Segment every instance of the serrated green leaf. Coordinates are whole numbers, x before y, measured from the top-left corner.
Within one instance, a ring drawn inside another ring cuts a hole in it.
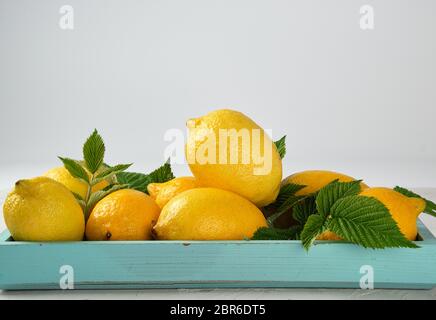
[[[275,213],[268,217],[267,221],[269,225],[269,226],[273,226],[275,221],[282,215],[293,208],[297,203],[305,199],[306,196],[296,196],[292,195],[287,198],[287,199],[276,211]]]
[[[323,217],[327,217],[330,213],[330,209],[336,201],[337,201],[341,198],[352,195],[357,195],[360,191],[360,180],[353,181],[349,182],[340,182],[336,180],[323,187],[319,192],[316,198],[316,205],[318,213]]]
[[[302,225],[305,225],[309,216],[317,213],[316,205],[315,200],[315,196],[311,196],[297,203],[292,209],[293,218]]]
[[[283,206],[287,201],[290,197],[295,196],[296,193],[305,187],[307,186],[303,185],[300,185],[291,183],[281,186],[279,193],[273,205],[277,209]]]
[[[171,165],[168,160],[166,163],[157,169],[153,171],[149,174],[150,180],[151,178],[152,183],[161,183],[166,182],[175,178],[171,168]]]
[[[267,212],[275,212],[268,217],[268,222],[271,227],[273,226],[275,220],[279,218],[283,214],[289,210],[299,201],[305,197],[301,196],[294,196],[297,192],[305,187],[304,185],[292,184],[292,183],[281,186],[279,193],[274,203],[271,204],[264,208]]]
[[[115,191],[128,188],[128,185],[124,184],[117,184],[104,189],[104,190],[97,191],[92,193],[87,204],[86,209],[85,216],[87,220],[88,218],[90,213],[96,204],[105,197]]]
[[[251,239],[252,240],[296,240],[298,237],[299,232],[301,231],[301,227],[299,226],[293,226],[292,228],[286,229],[271,228],[265,227],[260,228],[256,231]]]
[[[83,154],[86,165],[89,171],[93,174],[98,170],[103,163],[105,151],[105,146],[102,138],[99,134],[95,128],[93,133],[89,137],[83,147]]]
[[[64,166],[73,177],[83,180],[85,183],[89,183],[89,178],[88,174],[82,166],[76,161],[72,159],[60,157],[57,157],[63,162]]]
[[[124,184],[128,185],[130,189],[134,189],[142,192],[147,193],[147,187],[151,180],[147,174],[132,172],[121,172],[116,175],[118,183]]]
[[[283,204],[278,208],[278,212],[285,212],[289,210],[298,203],[307,197],[308,196],[289,196]]]
[[[393,188],[393,190],[402,194],[408,197],[411,197],[422,198],[421,196],[405,188],[398,186],[397,186]]]
[[[409,190],[405,188],[398,186],[397,186],[392,190],[394,190],[408,197],[415,198],[420,198],[424,200],[426,204],[426,206],[424,210],[424,212],[433,216],[436,217],[436,203],[433,202]]]
[[[279,140],[274,142],[276,146],[278,152],[282,160],[285,157],[286,153],[286,145],[285,141],[286,139],[286,135],[279,139]]]
[[[319,235],[323,232],[325,231],[325,227],[326,219],[318,214],[314,214],[309,216],[305,225],[300,235],[303,246],[307,251],[313,243],[317,237]]]
[[[102,172],[98,173],[95,179],[93,179],[92,184],[94,185],[104,180],[108,179],[113,175],[117,174],[124,171],[129,168],[132,164],[118,164],[120,165],[116,165],[103,170]]]
[[[374,198],[356,195],[352,195],[339,199],[330,209],[331,214],[327,228],[344,239],[367,248],[405,247],[412,248],[417,248],[417,245],[405,238],[399,229],[388,210],[380,201]]]
[[[170,163],[166,161],[166,163],[157,169],[152,172],[148,174],[139,173],[131,172],[122,172],[117,174],[117,179],[119,183],[124,184],[128,184],[129,188],[137,190],[148,194],[147,188],[148,184],[153,183],[159,183],[166,182],[175,178],[174,174],[172,172]]]

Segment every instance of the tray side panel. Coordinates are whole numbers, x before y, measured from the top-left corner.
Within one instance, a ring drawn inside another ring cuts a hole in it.
[[[316,287],[339,288],[359,288],[362,275],[361,270],[362,266],[370,266],[374,271],[374,288],[432,288],[436,283],[436,274],[433,269],[436,264],[436,245],[422,242],[420,249],[366,250],[351,244],[337,243],[324,243],[315,245],[307,254],[298,242],[253,242],[228,243],[224,242],[162,243],[65,243],[40,244],[30,243],[0,245],[0,289],[59,289],[62,278],[65,274],[61,272],[61,266],[72,266],[74,280],[74,288],[166,288],[170,287],[185,288],[242,287]]]

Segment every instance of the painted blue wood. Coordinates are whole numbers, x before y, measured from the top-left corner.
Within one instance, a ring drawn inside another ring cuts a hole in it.
[[[10,233],[4,232],[0,237],[0,289],[60,289],[59,282],[61,278],[60,267],[64,265],[73,266],[75,289],[175,288],[275,287],[359,288],[361,276],[360,270],[363,265],[371,265],[374,271],[375,288],[403,288],[426,289],[436,286],[436,238],[420,223],[419,228],[423,241],[418,241],[420,249],[390,249],[378,250],[364,249],[349,243],[334,241],[318,241],[310,251],[306,252],[299,241],[134,241],[108,242],[67,242],[45,243],[18,242],[10,241]]]

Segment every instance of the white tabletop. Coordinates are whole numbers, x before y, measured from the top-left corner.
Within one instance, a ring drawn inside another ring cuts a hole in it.
[[[349,289],[154,289],[132,290],[74,290],[26,291],[0,291],[0,300],[11,299],[171,299],[175,300],[182,299],[194,300],[205,299],[215,300],[224,299],[326,299],[427,299],[436,300],[436,287],[431,290],[387,290],[377,289],[371,290]],[[436,235],[436,219],[424,214],[420,218],[428,228]],[[436,188],[413,189],[423,196],[436,201]],[[0,203],[2,204],[6,195],[6,191],[0,191]],[[0,231],[5,230],[3,219],[0,219]]]

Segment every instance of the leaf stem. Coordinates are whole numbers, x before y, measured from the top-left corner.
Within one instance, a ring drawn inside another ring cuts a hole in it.
[[[94,179],[94,174],[92,174],[89,182],[87,187],[87,191],[85,199],[84,198],[85,204],[85,220],[87,220],[89,215],[88,210],[89,212],[89,206],[88,208],[89,200],[91,195],[92,189],[92,183]]]
[[[298,203],[303,201],[309,197],[309,194],[308,196],[302,197],[293,202],[291,206],[287,206],[286,208],[275,213],[269,217],[268,216],[267,222],[270,227],[272,227],[274,226],[274,222],[283,214],[288,211]]]

